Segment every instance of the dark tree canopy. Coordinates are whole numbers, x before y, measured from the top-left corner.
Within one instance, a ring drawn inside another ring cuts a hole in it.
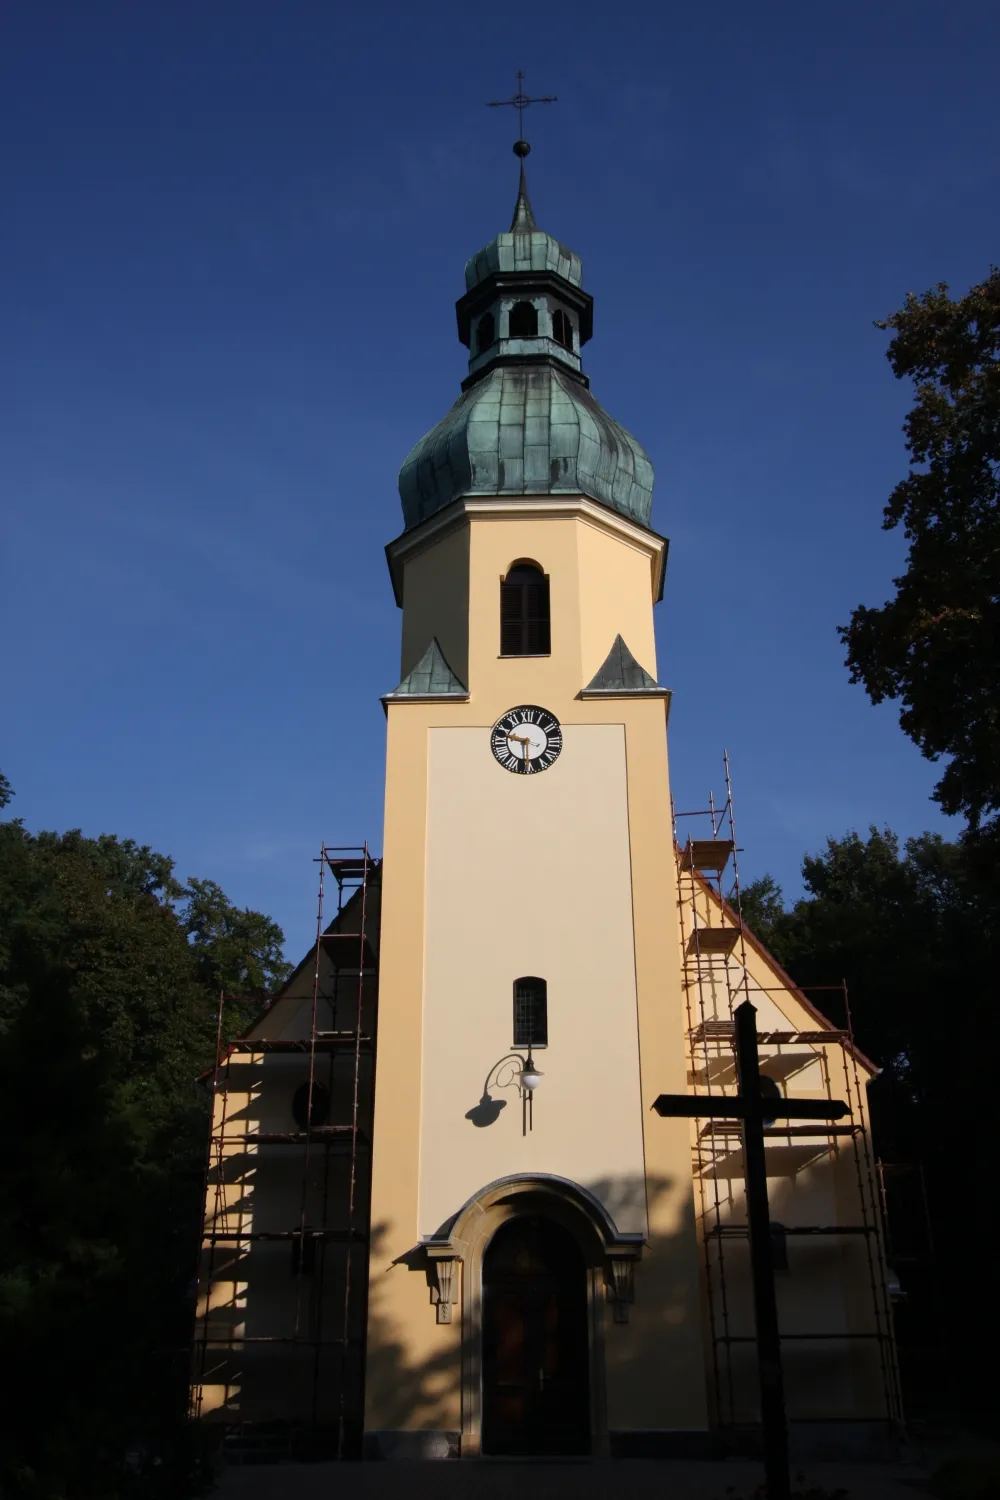
[[[903,426],[912,467],[891,495],[884,513],[884,529],[903,526],[909,548],[905,572],[895,580],[896,594],[880,608],[858,607],[841,632],[853,681],[861,682],[874,704],[890,698],[901,701],[901,727],[929,759],[949,758],[934,795],[948,814],[963,814],[973,829],[996,821],[1000,806],[1000,303],[1000,271],[994,269],[985,281],[955,300],[944,283],[920,296],[909,294],[904,307],[878,326],[894,332],[887,354],[896,376],[916,381],[916,401]]]
[[[260,994],[277,987],[286,973],[280,928],[258,913],[236,909],[212,881],[178,882],[170,859],[128,839],[84,837],[80,832],[31,834],[17,821],[0,822],[0,1112],[5,1166],[0,1178],[0,1341],[8,1382],[0,1450],[0,1492],[42,1500],[100,1500],[190,1493],[191,1469],[181,1419],[192,1306],[193,1248],[200,1216],[209,1096],[196,1080],[213,1058],[218,987],[246,985]]]

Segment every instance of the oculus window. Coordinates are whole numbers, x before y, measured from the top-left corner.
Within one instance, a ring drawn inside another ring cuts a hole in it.
[[[328,1123],[330,1112],[330,1092],[320,1081],[314,1079],[312,1089],[311,1110],[309,1106],[309,1082],[302,1083],[294,1094],[291,1107],[293,1117],[300,1130],[322,1126]]]
[[[767,1114],[767,1100],[779,1100],[783,1098],[782,1092],[777,1082],[766,1075],[760,1074],[760,1089],[763,1105],[763,1122],[764,1128],[773,1126],[776,1122],[776,1116]]]

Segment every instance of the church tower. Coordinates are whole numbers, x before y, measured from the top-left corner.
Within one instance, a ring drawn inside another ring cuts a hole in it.
[[[579,257],[536,224],[524,175],[525,142],[517,142],[521,181],[511,224],[468,262],[456,319],[470,368],[455,406],[409,453],[399,479],[405,528],[386,550],[402,624],[401,682],[384,700],[388,723],[365,1418],[369,1453],[607,1452],[620,1431],[694,1432],[707,1428],[706,1369],[688,1123],[650,1114],[657,1094],[687,1087],[680,944],[667,756],[668,691],[658,683],[652,610],[662,594],[668,542],[650,526],[653,470],[643,447],[594,399],[582,362],[593,319]]]
[[[832,1024],[759,944],[740,918],[732,811],[675,845],[667,757],[668,692],[658,680],[652,611],[662,594],[667,543],[650,525],[653,472],[645,451],[594,399],[581,361],[593,322],[579,258],[535,223],[519,144],[521,180],[511,226],[469,261],[457,318],[470,369],[451,412],[412,450],[399,475],[404,529],[386,550],[402,624],[401,682],[388,695],[384,855],[322,846],[316,945],[239,1034],[220,1009],[194,1344],[191,1409],[241,1455],[416,1457],[543,1454],[694,1455],[739,1442],[760,1420],[754,1289],[750,1274],[745,1156],[739,1122],[715,1106],[739,1087],[733,1043],[736,1006],[753,1004],[765,1096],[842,1102],[762,1129],[775,1294],[788,1409],[800,1445],[870,1444],[900,1419],[892,1320],[863,1086],[877,1070],[854,1046],[844,994],[841,1025]],[[683,1094],[708,1096],[681,1117],[660,1118],[653,1101]],[[337,890],[335,915],[324,907],[324,881]]]

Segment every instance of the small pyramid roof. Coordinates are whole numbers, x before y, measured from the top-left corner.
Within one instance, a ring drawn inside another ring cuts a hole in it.
[[[468,690],[451,668],[435,636],[418,662],[404,677],[395,690],[385,696],[383,700],[438,698],[469,698]]]
[[[649,673],[638,663],[619,633],[598,672],[581,692],[581,697],[602,696],[669,696],[669,690],[661,687]]]

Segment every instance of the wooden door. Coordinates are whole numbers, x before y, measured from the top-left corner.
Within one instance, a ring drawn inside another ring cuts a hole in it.
[[[483,1395],[482,1450],[489,1454],[577,1454],[590,1452],[589,1352],[586,1271],[577,1243],[564,1228],[544,1218],[514,1218],[499,1229],[487,1249],[483,1269]]]

